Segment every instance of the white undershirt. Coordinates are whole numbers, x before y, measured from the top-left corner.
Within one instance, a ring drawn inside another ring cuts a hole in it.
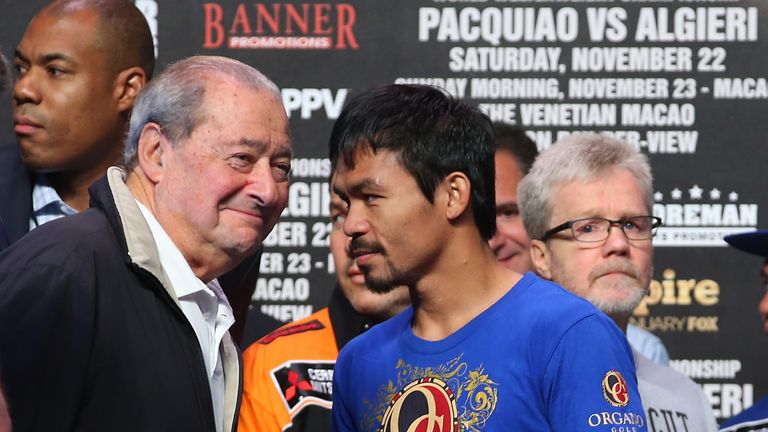
[[[182,310],[196,333],[205,363],[210,386],[217,431],[223,432],[223,425],[225,393],[225,382],[222,361],[220,353],[223,352],[222,339],[234,321],[233,311],[217,280],[213,279],[207,285],[197,278],[179,250],[154,216],[146,207],[137,201],[140,209],[149,226],[157,247],[161,266],[165,271],[178,298]]]

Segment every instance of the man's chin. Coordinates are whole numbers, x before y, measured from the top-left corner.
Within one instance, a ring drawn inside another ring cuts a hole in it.
[[[366,273],[365,280],[365,286],[371,291],[375,293],[382,294],[386,294],[390,292],[397,286],[392,280],[381,278],[377,278]]]
[[[587,299],[606,314],[612,314],[627,315],[631,314],[640,303],[645,295],[645,291],[636,287],[628,287],[624,286],[619,292],[614,289],[607,292],[593,291]]]
[[[235,243],[231,245],[227,248],[227,254],[235,259],[243,260],[244,259],[254,255],[260,250],[260,246],[261,242],[257,240],[252,241],[242,241]]]
[[[62,167],[57,163],[45,157],[45,155],[38,151],[38,149],[28,146],[20,146],[20,158],[23,164],[31,170],[40,173],[48,173],[52,172],[63,171]]]

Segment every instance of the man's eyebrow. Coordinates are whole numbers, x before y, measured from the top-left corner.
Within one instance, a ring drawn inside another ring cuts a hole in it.
[[[353,184],[347,189],[355,193],[359,193],[363,190],[366,189],[381,190],[385,188],[374,179],[369,177],[361,180]]]
[[[343,199],[346,198],[346,193],[336,185],[333,185],[332,187],[333,193],[334,193]]]
[[[270,146],[269,144],[263,141],[245,138],[241,138],[240,140],[235,143],[238,145],[242,145],[250,147],[256,152],[261,154],[266,152]],[[290,145],[286,144],[281,144],[273,156],[276,157],[292,157],[292,150]]]
[[[497,203],[496,208],[498,210],[519,210],[519,206],[518,203],[514,202],[504,202],[500,203]]]
[[[71,63],[77,63],[72,57],[62,53],[52,53],[50,54],[46,54],[40,57],[43,63],[51,62],[56,60],[60,60]]]
[[[330,207],[331,210],[335,210],[342,211],[346,210],[347,205],[343,201],[341,202],[332,202],[329,207]]]
[[[71,56],[63,53],[48,53],[50,54],[45,54],[39,57],[39,61],[42,63],[47,63],[58,60],[64,61],[70,63],[77,63]],[[16,49],[14,53],[15,57],[20,59],[23,61],[30,61],[19,49]]]

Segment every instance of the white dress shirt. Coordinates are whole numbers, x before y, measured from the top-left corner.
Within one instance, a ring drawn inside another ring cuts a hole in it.
[[[166,273],[179,300],[181,308],[194,330],[199,341],[210,385],[217,430],[223,432],[223,416],[225,397],[225,382],[221,355],[223,338],[234,321],[233,311],[217,280],[213,279],[207,285],[197,278],[179,250],[154,216],[146,207],[137,201],[140,209],[150,228],[158,250],[161,265]]]

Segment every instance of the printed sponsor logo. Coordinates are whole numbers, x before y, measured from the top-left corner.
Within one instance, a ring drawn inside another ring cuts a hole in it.
[[[625,407],[629,402],[629,395],[624,377],[617,371],[612,370],[606,373],[602,381],[602,388],[604,397],[608,403],[615,407]]]
[[[648,293],[634,310],[630,320],[631,324],[654,333],[663,332],[694,333],[718,333],[720,326],[720,315],[680,315],[677,309],[673,315],[666,315],[667,307],[695,307],[704,313],[708,313],[706,309],[719,305],[721,288],[719,283],[715,280],[706,278],[702,279],[697,279],[679,275],[675,269],[670,268],[663,270],[661,280],[651,280]]]
[[[662,218],[664,226],[660,227],[653,241],[654,246],[663,247],[724,247],[728,244],[722,239],[727,235],[756,230],[759,206],[755,203],[742,203],[738,192],[731,190],[721,190],[717,187],[703,188],[695,183],[692,187],[683,189],[675,187],[667,193],[656,191],[654,197],[653,215]]]
[[[379,432],[431,431],[440,432],[456,432],[460,431],[458,413],[455,396],[448,384],[438,378],[428,377],[414,381],[407,385],[393,397],[383,417]]]
[[[715,280],[707,278],[698,280],[690,277],[680,277],[675,269],[669,268],[663,270],[661,280],[651,280],[648,293],[632,313],[637,317],[644,317],[649,315],[651,307],[660,305],[665,306],[687,306],[694,305],[710,307],[718,304],[721,290],[720,284]]]
[[[687,376],[692,379],[734,379],[742,368],[742,362],[738,359],[675,359],[670,361],[670,367]]]
[[[292,415],[308,404],[318,405],[330,408],[332,400],[332,385],[335,362],[331,361],[295,361],[286,363],[272,370],[272,379],[281,395],[286,407]]]
[[[204,3],[204,38],[203,49],[218,49],[222,46],[233,49],[278,49],[323,50],[333,49],[340,50],[360,48],[355,33],[357,12],[354,6],[346,3],[301,3],[259,2],[248,5],[240,3],[233,7],[214,2]]]
[[[638,431],[638,428],[643,426],[644,422],[643,416],[637,413],[609,412],[600,412],[598,413],[592,413],[587,420],[590,427],[597,427],[607,425],[614,426],[610,431],[621,432],[634,432]]]
[[[374,400],[362,414],[362,430],[397,431],[477,431],[493,423],[492,418],[499,400],[498,390],[499,385],[485,369],[482,365],[473,365],[463,360],[463,354],[437,365],[423,366],[415,366],[401,359],[397,363],[396,381],[388,380],[380,385],[374,397],[364,396],[369,400]]]
[[[281,91],[284,105],[289,118],[295,117],[298,113],[301,119],[310,119],[322,113],[328,120],[335,120],[340,114],[345,101],[349,93],[348,89],[314,88],[283,88]]]
[[[712,407],[715,417],[722,419],[727,419],[749,408],[753,405],[755,392],[753,383],[744,383],[746,384],[715,382],[701,384],[702,390],[707,398]],[[740,431],[752,431],[752,429],[733,429]]]

